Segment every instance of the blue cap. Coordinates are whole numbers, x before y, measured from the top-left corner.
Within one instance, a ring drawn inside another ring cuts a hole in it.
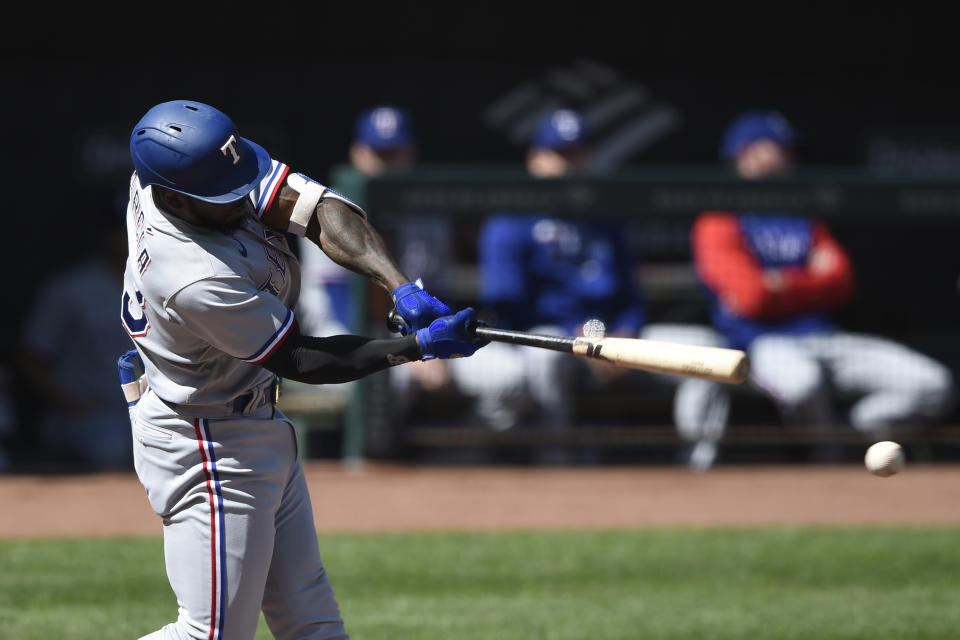
[[[588,132],[583,117],[575,111],[568,109],[559,109],[548,114],[541,119],[535,131],[530,145],[535,148],[540,148],[558,150],[584,144],[588,138]]]
[[[735,118],[727,128],[722,140],[721,151],[722,157],[728,159],[733,158],[744,146],[762,139],[770,140],[785,147],[792,148],[795,143],[795,132],[790,124],[780,112],[772,110],[750,110]]]
[[[403,108],[392,106],[381,106],[365,110],[356,120],[354,137],[356,141],[364,143],[374,149],[383,149],[403,147],[414,144],[414,138],[410,116]]]
[[[211,203],[228,203],[241,199],[252,191],[271,168],[271,157],[262,147],[240,136],[232,120],[218,109],[196,101],[178,100],[159,104],[151,108],[134,127],[130,139],[130,152],[141,187],[156,185]]]

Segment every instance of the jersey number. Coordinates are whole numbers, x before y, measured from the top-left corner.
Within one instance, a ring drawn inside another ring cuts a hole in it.
[[[132,338],[147,336],[146,335],[150,327],[148,319],[144,313],[145,301],[140,291],[134,290],[136,302],[135,304],[128,291],[124,291],[122,300],[121,321],[125,329]]]

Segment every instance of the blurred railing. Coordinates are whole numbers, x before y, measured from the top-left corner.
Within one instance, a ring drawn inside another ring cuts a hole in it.
[[[960,209],[960,180],[955,176],[902,175],[847,166],[798,168],[790,176],[758,182],[740,180],[723,166],[636,166],[588,177],[541,180],[531,179],[520,166],[441,166],[425,166],[402,174],[366,177],[346,166],[337,166],[331,174],[331,183],[345,194],[358,200],[372,212],[388,211],[392,214],[434,214],[448,216],[471,216],[488,211],[550,211],[560,215],[593,215],[600,211],[609,216],[686,217],[708,209],[785,211],[801,211],[824,218],[858,218],[884,215],[910,218],[918,216],[955,216]]]

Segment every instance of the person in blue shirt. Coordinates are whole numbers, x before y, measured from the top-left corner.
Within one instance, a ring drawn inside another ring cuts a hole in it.
[[[708,327],[650,324],[636,273],[639,261],[632,248],[629,221],[611,216],[569,217],[544,211],[524,213],[492,213],[482,222],[478,237],[479,305],[487,322],[496,327],[557,335],[603,335],[635,338],[639,337],[705,343],[698,328],[715,335]],[[489,427],[501,430],[521,425],[560,430],[573,426],[578,387],[621,385],[643,387],[653,384],[677,384],[673,412],[677,426],[688,423],[699,429],[712,413],[723,424],[729,401],[709,386],[689,386],[694,381],[638,372],[599,361],[573,358],[564,353],[493,342],[470,360],[445,362],[461,391],[476,399],[476,415]],[[535,129],[525,157],[527,172],[534,178],[548,180],[588,174],[590,167],[592,138],[583,115],[572,109],[559,109],[546,114]],[[539,460],[545,463],[597,459],[583,447],[578,450],[546,449]],[[721,406],[712,404],[715,395]]]
[[[628,229],[621,221],[566,219],[547,211],[526,213],[492,213],[482,224],[478,237],[479,299],[492,324],[501,328],[560,335],[582,335],[585,322],[608,335],[636,337],[645,323],[643,301],[633,276],[634,258],[630,250]],[[478,412],[493,428],[506,429],[522,422],[558,429],[568,428],[573,420],[573,385],[579,363],[561,353],[497,343],[486,359],[466,368],[475,373],[486,366],[491,375],[453,375],[462,387],[478,398]],[[589,136],[583,115],[565,108],[546,114],[535,131],[526,155],[527,173],[538,179],[556,179],[581,174],[589,169]],[[622,376],[625,370],[598,362],[586,361],[592,377],[609,381]]]
[[[494,213],[485,220],[479,235],[480,298],[497,327],[560,335],[583,335],[585,322],[592,321],[593,330],[616,336],[636,337],[645,323],[644,305],[634,277],[635,259],[630,248],[630,233],[623,221],[557,218],[552,212],[533,212],[528,214]],[[559,109],[542,118],[525,157],[528,174],[539,179],[563,178],[587,172],[590,158],[588,129],[582,115],[570,109]],[[563,427],[569,425],[571,395],[562,380],[571,374],[566,370],[567,359],[555,353],[526,348],[506,347],[522,359],[527,374],[524,383],[533,395],[541,416],[552,426]],[[607,379],[619,378],[626,370],[587,360],[595,377]]]
[[[494,327],[556,335],[605,335],[715,345],[721,338],[708,326],[649,323],[637,275],[639,260],[633,251],[629,221],[599,214],[586,217],[561,216],[552,211],[492,212],[481,223],[477,239],[478,279],[477,303],[482,319]],[[404,399],[413,398],[415,385],[429,394],[444,394],[470,406],[465,419],[498,431],[527,426],[560,432],[573,426],[577,417],[575,404],[587,387],[652,389],[652,385],[674,387],[673,420],[683,440],[712,438],[712,427],[726,422],[730,399],[707,381],[639,372],[599,361],[576,358],[560,352],[492,342],[470,358],[421,363],[391,370],[394,413],[402,423]],[[532,135],[525,156],[525,170],[533,179],[548,180],[590,175],[592,141],[585,117],[573,109],[559,109],[544,114]],[[597,461],[597,450],[584,447],[542,447],[534,457],[543,464]],[[428,377],[416,374],[430,366],[438,372]]]

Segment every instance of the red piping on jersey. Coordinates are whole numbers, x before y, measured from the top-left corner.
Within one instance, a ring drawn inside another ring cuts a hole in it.
[[[271,345],[268,350],[261,354],[255,354],[248,358],[242,358],[245,362],[256,365],[260,364],[271,356],[287,338],[297,323],[296,315],[288,308],[285,320],[286,327],[281,326],[277,331],[264,345],[261,349],[266,349],[267,345]]]
[[[265,205],[259,217],[262,218],[270,208],[281,186],[284,184],[286,176],[290,170],[289,166],[284,166],[281,174],[274,184],[274,186]]]
[[[294,317],[286,332],[281,336],[279,338],[272,348],[255,361],[250,361],[250,364],[261,364],[271,357],[276,351],[285,341],[293,331],[293,329],[296,325],[296,317]]]

